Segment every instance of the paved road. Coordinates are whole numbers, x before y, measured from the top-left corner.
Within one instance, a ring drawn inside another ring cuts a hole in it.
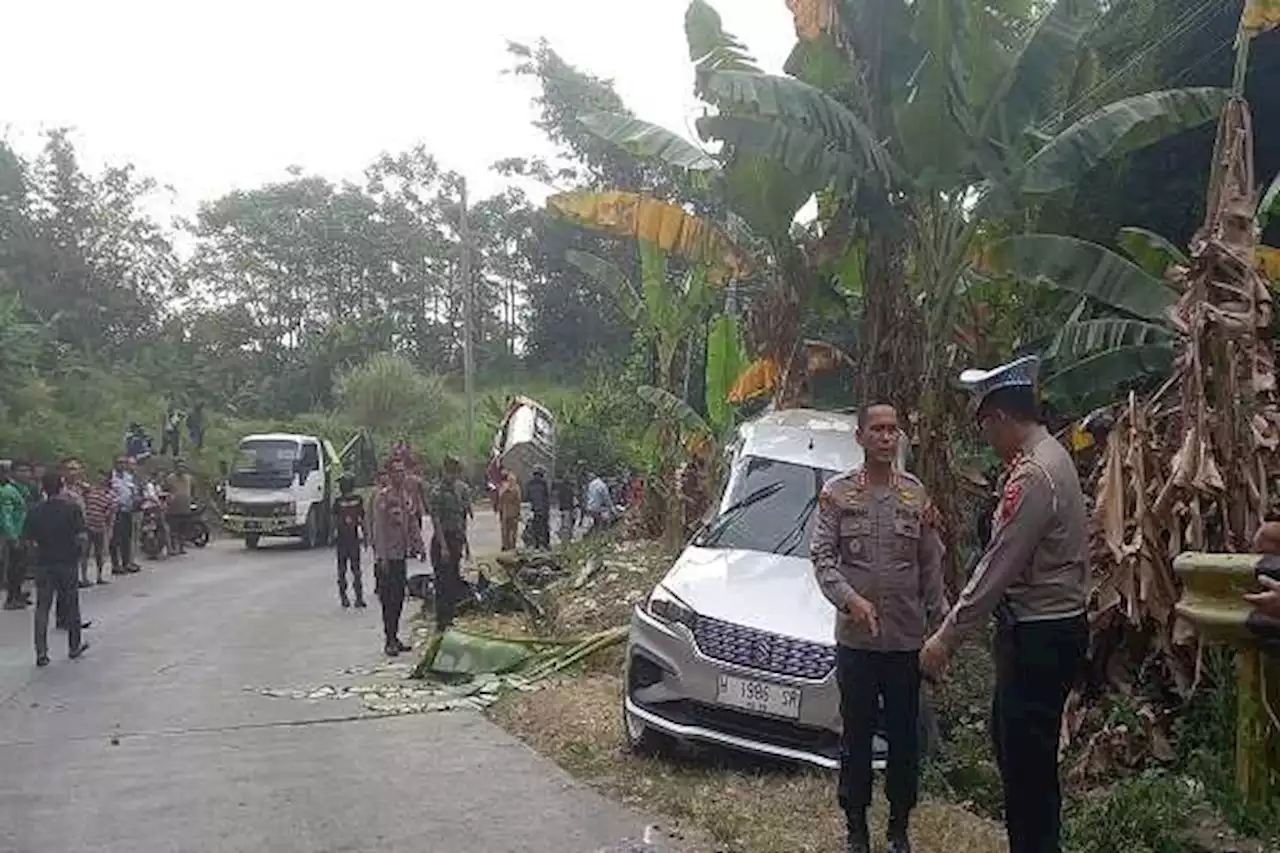
[[[343,612],[337,605],[330,552],[303,552],[286,543],[250,553],[234,542],[217,542],[204,552],[148,565],[144,572],[86,592],[82,600],[93,648],[81,661],[67,661],[62,633],[51,638],[53,664],[37,671],[31,645],[31,612],[0,612],[0,851],[7,853],[238,851],[357,851],[591,853],[641,835],[645,821],[584,788],[476,713],[456,712],[377,718],[349,700],[302,701],[269,697],[245,688],[333,684],[343,670],[379,663],[381,640],[376,609]],[[492,523],[485,518],[472,541],[478,554],[493,547]]]

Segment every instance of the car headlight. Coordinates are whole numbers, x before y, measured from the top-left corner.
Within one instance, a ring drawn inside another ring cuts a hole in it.
[[[681,624],[693,630],[696,624],[696,613],[681,601],[671,592],[660,584],[653,590],[645,606],[648,613],[661,621],[671,624]]]

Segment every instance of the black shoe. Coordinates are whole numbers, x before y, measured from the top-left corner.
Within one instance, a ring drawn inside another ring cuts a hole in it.
[[[86,579],[78,582],[78,588],[82,589],[86,589],[94,585],[92,582]]]
[[[355,601],[355,608],[366,608],[367,605],[363,598],[358,597]]]
[[[847,824],[847,836],[846,853],[870,853],[869,829],[864,816],[862,820],[850,820]]]
[[[340,600],[341,607],[346,608],[351,607],[350,602],[347,597],[343,596]]]
[[[73,660],[82,656],[90,647],[90,643],[86,641],[82,641],[76,648],[69,651],[69,658]]]
[[[897,816],[891,813],[888,824],[887,833],[887,853],[911,853],[911,846],[908,833],[908,818]]]
[[[397,644],[387,643],[384,650],[387,656],[392,657],[398,656],[400,652],[400,648],[398,642]]]
[[[109,585],[110,581],[104,578],[99,577],[96,582],[97,585]]]
[[[414,648],[410,645],[407,645],[397,639],[396,644],[398,645],[400,652],[412,652]]]
[[[46,655],[41,655],[37,657],[36,664],[39,667],[46,667],[50,662],[50,658]]]

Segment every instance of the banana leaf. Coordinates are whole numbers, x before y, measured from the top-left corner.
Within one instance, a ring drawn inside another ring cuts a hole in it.
[[[1172,368],[1175,348],[1171,342],[1117,347],[1084,358],[1065,366],[1044,380],[1045,391],[1052,398],[1071,401],[1092,400],[1101,395],[1114,393],[1117,388],[1145,378],[1167,375]]]
[[[1043,281],[1053,286],[1085,296],[1130,315],[1156,323],[1166,323],[1166,311],[1177,301],[1177,293],[1162,280],[1150,275],[1137,265],[1102,246],[1074,237],[1046,234],[1032,234],[1010,237],[988,246],[980,262],[985,271],[1009,275],[1028,281]]]
[[[736,318],[730,315],[719,315],[713,322],[707,339],[705,381],[705,392],[708,420],[716,434],[721,434],[733,418],[733,407],[729,400],[729,394],[743,367],[744,355],[740,332]]]
[[[662,415],[676,422],[686,431],[692,433],[710,433],[710,426],[689,404],[672,393],[658,387],[647,385],[642,385],[637,388],[637,396],[652,406]]]
[[[684,25],[690,60],[696,64],[699,74],[717,70],[759,71],[754,58],[747,51],[746,47],[734,36],[723,29],[721,15],[704,0],[692,0],[686,11]]]
[[[519,669],[549,650],[565,644],[558,641],[505,637],[465,631],[455,628],[450,628],[435,637],[423,658],[429,662],[426,670],[434,674],[454,677],[509,673]]]
[[[1086,321],[1070,322],[1063,326],[1054,339],[1047,354],[1049,358],[1071,362],[1097,353],[1122,347],[1171,342],[1175,334],[1169,326],[1154,324],[1143,321],[1118,318],[1104,318]]]
[[[1074,186],[1083,176],[1106,160],[1118,157],[1218,118],[1231,95],[1227,90],[1205,87],[1152,92],[1125,98],[1107,105],[1083,117],[1052,139],[1028,161],[1023,177],[1022,192],[1033,195],[1049,194]]]
[[[1005,72],[983,111],[980,121],[981,132],[985,135],[997,128],[1003,127],[1002,137],[1010,140],[1043,114],[1045,106],[1056,90],[1059,78],[1065,64],[1077,54],[1078,47],[1097,19],[1099,11],[1096,0],[1058,0],[1038,22],[1016,59]]]
[[[679,168],[694,171],[716,171],[719,167],[715,159],[688,140],[657,125],[627,116],[601,112],[580,116],[579,120],[591,133],[641,159],[657,159]]]
[[[551,210],[577,223],[615,235],[652,243],[664,252],[676,254],[694,263],[708,265],[708,278],[718,284],[750,275],[752,260],[717,226],[674,205],[639,193],[620,191],[595,192],[573,191],[551,196],[546,203]]]
[[[566,251],[565,256],[568,261],[599,284],[618,299],[620,308],[625,316],[635,324],[639,324],[643,318],[644,306],[642,296],[623,272],[613,263],[590,253],[571,249]]]
[[[1128,256],[1152,276],[1162,277],[1167,269],[1173,265],[1187,265],[1189,261],[1184,253],[1163,237],[1149,230],[1137,227],[1126,227],[1121,229],[1118,235],[1118,243]]]

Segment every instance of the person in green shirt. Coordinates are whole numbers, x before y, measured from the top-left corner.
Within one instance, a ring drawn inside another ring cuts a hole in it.
[[[429,500],[429,510],[432,521],[433,534],[430,546],[431,560],[434,572],[436,623],[437,630],[443,631],[452,623],[461,593],[460,563],[464,549],[466,509],[460,495],[458,483],[461,479],[461,463],[450,455],[443,462],[441,477],[432,490]]]
[[[0,468],[0,563],[3,567],[4,588],[6,593],[4,610],[24,609],[29,602],[22,590],[26,572],[26,564],[23,558],[21,539],[27,508],[26,496],[13,479],[13,466],[6,461]]]

